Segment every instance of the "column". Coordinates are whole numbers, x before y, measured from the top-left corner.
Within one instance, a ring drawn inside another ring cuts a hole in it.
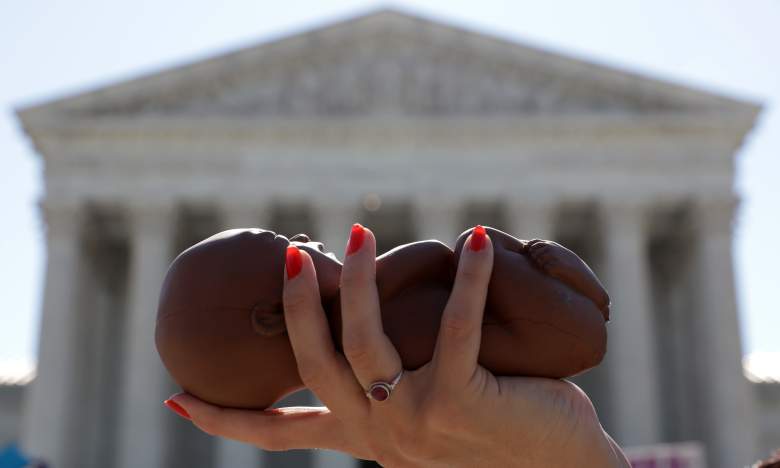
[[[243,200],[226,200],[221,203],[221,221],[222,229],[251,228],[258,227],[264,229],[268,229],[268,224],[270,220],[270,209],[265,202],[249,203]]]
[[[605,363],[608,369],[609,407],[609,420],[614,436],[619,443],[628,446],[654,443],[660,440],[660,410],[653,320],[650,308],[648,263],[646,246],[645,205],[626,200],[602,205],[605,257],[604,262],[606,287],[612,299],[611,320],[608,326],[609,341]]]
[[[332,251],[339,259],[343,260],[347,241],[352,224],[357,221],[357,205],[347,202],[334,201],[330,203],[316,203],[314,207],[317,226],[318,240],[324,243],[326,251]],[[313,452],[312,468],[350,468],[355,467],[356,463],[352,457],[341,452],[326,450],[317,450]],[[310,403],[317,405],[323,405],[320,401],[316,399]]]
[[[332,251],[342,261],[344,257],[344,253],[352,224],[358,221],[358,205],[345,201],[334,201],[330,202],[320,202],[314,204],[317,240],[323,242],[326,251]]]
[[[696,204],[694,216],[697,231],[693,285],[695,299],[694,324],[693,328],[696,360],[695,373],[701,398],[700,405],[702,422],[707,436],[708,460],[714,468],[742,466],[749,461],[757,458],[756,447],[758,425],[753,392],[742,372],[740,334],[735,298],[732,253],[732,219],[736,203],[734,199],[702,201]]]
[[[552,200],[527,198],[523,196],[523,199],[517,200],[510,200],[508,204],[508,213],[510,234],[521,239],[529,240],[534,238],[552,240],[555,235],[555,205]]]
[[[47,200],[41,204],[47,227],[47,262],[37,362],[37,375],[27,392],[22,425],[22,443],[25,451],[44,460],[51,465],[64,467],[75,466],[69,454],[69,441],[74,425],[72,408],[76,408],[83,403],[79,399],[74,379],[78,344],[76,338],[77,329],[80,325],[75,305],[80,275],[79,266],[81,253],[79,244],[80,228],[83,221],[82,207],[75,203],[64,203]]]
[[[435,239],[447,244],[450,248],[454,248],[456,240],[461,233],[472,226],[462,226],[460,216],[462,205],[461,200],[439,197],[416,198],[413,205],[415,227],[418,234],[417,240]]]
[[[261,449],[249,444],[225,438],[218,438],[217,442],[216,463],[215,468],[233,468],[237,467],[244,468],[256,468],[264,466],[262,458],[263,453]]]
[[[131,254],[128,298],[129,304],[125,338],[125,349],[122,373],[122,392],[117,400],[121,406],[118,433],[119,439],[118,467],[123,468],[160,468],[164,466],[167,433],[166,422],[171,416],[161,404],[166,397],[167,376],[156,350],[154,336],[158,297],[162,282],[172,257],[171,244],[171,232],[174,221],[172,205],[152,203],[129,206],[129,221]]]
[[[244,201],[234,200],[228,200],[222,203],[221,214],[221,222],[224,229],[244,228],[253,227],[267,228],[268,220],[270,214],[267,207],[260,202],[256,204],[248,204]],[[218,438],[216,448],[216,463],[215,468],[231,468],[235,467],[248,468],[263,467],[263,451],[252,445],[224,438]]]

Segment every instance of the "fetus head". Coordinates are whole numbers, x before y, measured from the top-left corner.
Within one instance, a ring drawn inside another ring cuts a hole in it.
[[[284,323],[282,297],[285,251],[290,242],[286,237],[261,229],[232,229],[212,236],[182,252],[170,266],[161,290],[155,335],[155,342],[162,361],[175,381],[187,392],[219,406],[245,408],[265,408],[286,394],[302,387]],[[337,296],[340,262],[322,252],[322,244],[310,242],[306,236],[294,236],[292,242],[308,252],[316,262],[322,298]]]

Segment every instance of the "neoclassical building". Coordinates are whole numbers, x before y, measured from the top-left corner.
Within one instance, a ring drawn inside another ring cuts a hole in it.
[[[306,231],[340,255],[351,223],[359,220],[376,230],[381,251],[410,240],[436,238],[451,244],[460,232],[478,222],[521,236],[559,240],[585,258],[602,278],[614,299],[607,358],[600,367],[575,379],[592,397],[605,427],[626,447],[669,442],[703,443],[710,467],[738,467],[755,459],[758,431],[753,394],[742,373],[732,260],[732,227],[738,200],[734,193],[734,157],[760,110],[757,105],[563,56],[390,10],[381,11],[216,57],[20,110],[22,125],[45,164],[45,195],[40,205],[46,228],[48,255],[38,374],[26,396],[21,439],[28,452],[48,458],[55,467],[356,467],[349,457],[327,451],[274,454],[204,435],[166,410],[160,402],[177,389],[162,368],[153,343],[157,295],[169,261],[184,248],[226,227],[264,226],[288,235]]]

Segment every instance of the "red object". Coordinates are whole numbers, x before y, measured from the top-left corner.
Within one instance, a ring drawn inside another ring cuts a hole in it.
[[[389,392],[385,387],[381,386],[375,386],[370,392],[372,398],[377,401],[382,401],[386,400],[389,396]]]
[[[480,251],[485,246],[486,240],[486,232],[484,227],[478,224],[473,230],[470,243],[469,245],[472,251]]]
[[[163,402],[167,407],[176,413],[180,416],[186,419],[191,420],[191,418],[187,411],[181,406],[173,400],[168,399]]]
[[[286,262],[287,278],[291,279],[297,276],[300,272],[302,268],[302,260],[301,253],[298,247],[291,245],[287,247],[286,254]]]
[[[350,236],[347,247],[346,255],[350,255],[358,251],[362,246],[364,241],[365,235],[365,229],[361,224],[355,223],[352,228]]]

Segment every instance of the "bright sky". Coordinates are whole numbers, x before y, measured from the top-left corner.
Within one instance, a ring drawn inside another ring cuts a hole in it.
[[[780,351],[780,314],[775,300],[780,284],[780,248],[777,240],[780,235],[780,111],[780,3],[776,0],[604,0],[596,2],[567,1],[419,0],[393,3],[351,0],[287,0],[283,2],[259,2],[251,0],[143,0],[121,1],[83,0],[75,2],[33,0],[24,2],[5,2],[0,9],[0,154],[3,170],[0,174],[0,213],[3,224],[0,239],[0,362],[6,359],[32,360],[36,353],[45,256],[41,224],[35,204],[42,191],[42,165],[18,127],[12,108],[67,94],[234,49],[384,6],[393,6],[496,35],[709,90],[760,101],[766,106],[757,126],[737,156],[737,191],[744,199],[738,219],[735,244],[738,296],[744,351]]]

